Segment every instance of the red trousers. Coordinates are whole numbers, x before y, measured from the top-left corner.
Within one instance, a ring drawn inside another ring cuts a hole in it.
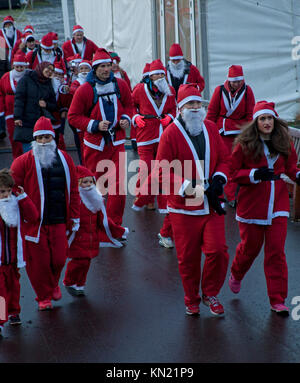
[[[5,314],[6,318],[4,319],[0,317],[0,325],[3,325],[8,319],[8,315],[19,314],[21,310],[19,302],[20,302],[20,284],[19,282],[20,278],[20,274],[16,264],[11,264],[7,265],[0,265],[0,297],[4,297],[6,306],[5,310]]]
[[[142,186],[144,182],[148,181],[149,185],[149,193],[151,189],[150,187],[151,183],[151,176],[149,176],[151,172],[151,161],[155,160],[157,152],[158,147],[158,143],[153,143],[153,144],[142,146],[138,146],[138,153],[140,161],[139,170],[139,174],[138,172],[139,177],[136,185],[137,187],[138,188]],[[149,196],[148,203],[154,203],[155,197],[156,196]],[[136,192],[136,195],[139,196],[139,192]]]
[[[196,216],[174,213],[170,213],[170,216],[174,238],[178,261],[179,271],[182,281],[185,295],[184,300],[186,305],[199,304],[201,299],[199,293],[200,281],[203,294],[209,296],[216,296],[220,291],[224,283],[226,276],[229,258],[225,237],[224,217],[214,213],[202,216]],[[205,260],[202,273],[202,280],[201,277],[201,255],[202,251],[205,255]]]
[[[284,249],[287,232],[287,217],[278,217],[272,220],[272,225],[260,225],[243,223],[239,222],[239,226],[241,241],[237,246],[236,253],[231,269],[233,276],[238,280],[242,280],[245,275],[250,268],[255,259],[259,254],[264,242],[264,269],[267,285],[267,290],[271,306],[272,304],[284,303],[288,292],[288,271]]]
[[[67,286],[77,285],[79,287],[84,286],[86,282],[87,276],[89,269],[91,261],[91,259],[89,258],[72,258],[68,263],[66,269],[66,271],[63,283]]]
[[[123,215],[126,201],[125,184],[124,186],[125,178],[125,148],[123,144],[114,146],[110,143],[109,145],[105,145],[103,151],[99,151],[91,148],[85,145],[84,148],[84,163],[87,168],[96,175],[97,182],[97,186],[103,195],[107,193],[108,196],[106,205],[107,215],[118,225],[122,224]]]
[[[234,201],[236,198],[237,183],[232,182],[228,180],[228,181],[224,188],[224,192],[228,201]],[[228,156],[230,156],[232,152],[234,139],[236,138],[236,135],[231,135],[227,136],[221,136],[226,147],[228,152]]]
[[[161,227],[160,232],[161,236],[165,237],[169,237],[169,238],[173,239],[173,235],[171,221],[169,213],[168,215],[167,213],[164,219],[162,229]]]
[[[31,284],[37,296],[36,301],[51,300],[52,298],[53,291],[58,285],[61,274],[67,258],[67,248],[68,246],[66,234],[66,224],[56,224],[54,225],[42,225],[40,235],[39,243],[34,243],[29,241],[25,241],[26,269]]]
[[[15,128],[14,119],[12,118],[6,120],[6,125],[8,133],[8,137],[12,148],[12,151],[13,159],[15,159],[21,155],[23,154],[22,142],[17,142],[13,140],[14,130]]]

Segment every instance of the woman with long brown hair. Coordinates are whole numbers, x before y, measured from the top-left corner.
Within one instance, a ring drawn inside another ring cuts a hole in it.
[[[235,257],[232,264],[229,285],[233,293],[239,293],[241,286],[241,282],[247,272],[258,255],[264,243],[264,269],[267,285],[267,289],[271,310],[284,315],[288,315],[289,310],[285,303],[288,287],[288,275],[286,259],[284,249],[287,231],[287,219],[289,215],[289,198],[287,186],[281,175],[285,174],[300,185],[300,171],[297,167],[297,156],[288,132],[288,124],[279,118],[273,102],[261,101],[255,104],[253,115],[253,121],[244,127],[240,135],[236,138],[235,145],[231,158],[231,179],[239,184],[236,218],[239,226],[241,241],[237,247]]]

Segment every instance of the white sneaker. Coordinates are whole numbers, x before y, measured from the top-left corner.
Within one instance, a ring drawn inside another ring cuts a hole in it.
[[[159,243],[162,246],[166,248],[174,248],[174,244],[173,240],[169,237],[164,237],[160,235],[162,234],[158,233]]]

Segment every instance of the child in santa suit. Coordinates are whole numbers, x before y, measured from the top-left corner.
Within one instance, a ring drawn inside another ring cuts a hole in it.
[[[114,225],[112,221],[108,221],[102,196],[98,191],[95,184],[95,179],[92,173],[80,164],[77,168],[77,174],[79,186],[79,191],[81,199],[80,210],[80,226],[77,233],[72,233],[69,237],[69,245],[68,256],[70,260],[67,265],[66,271],[63,283],[70,294],[77,296],[84,295],[84,289],[91,261],[94,258],[99,255],[99,244],[101,240],[101,231],[105,228],[107,235],[116,247],[121,247],[122,245],[116,238],[121,238],[125,239],[129,230],[120,226]]]
[[[284,249],[287,231],[287,219],[289,215],[289,196],[287,186],[281,175],[285,174],[300,185],[300,172],[297,166],[297,156],[288,132],[288,127],[286,123],[279,119],[272,102],[260,101],[255,106],[253,112],[253,121],[243,128],[242,133],[236,138],[236,145],[231,156],[231,178],[240,185],[237,201],[237,212],[236,216],[239,226],[241,241],[237,247],[235,257],[232,264],[229,285],[233,293],[239,293],[241,286],[241,282],[255,260],[264,244],[264,270],[267,283],[267,290],[272,311],[287,316],[290,310],[285,305],[288,287],[288,271]]]
[[[20,278],[19,269],[25,266],[23,254],[23,249],[22,238],[20,228],[20,221],[25,219],[29,222],[33,222],[38,219],[38,213],[36,208],[24,191],[22,187],[16,188],[15,194],[12,193],[14,181],[8,169],[4,169],[0,171],[0,289],[1,305],[5,301],[5,319],[0,315],[0,336],[3,335],[3,326],[8,318],[11,325],[21,325],[21,320],[19,315],[21,310],[19,302],[20,300],[20,285],[19,280]],[[3,306],[1,306],[0,314],[3,315]]]

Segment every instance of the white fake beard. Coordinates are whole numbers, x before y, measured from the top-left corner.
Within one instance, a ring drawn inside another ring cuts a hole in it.
[[[78,72],[77,80],[81,85],[85,83],[86,81],[87,76],[89,72],[80,72],[79,74]]]
[[[78,49],[79,54],[81,54],[83,49],[83,44],[85,43],[82,42],[80,43],[76,43],[76,45]]]
[[[171,90],[167,81],[165,78],[161,78],[154,81],[155,86],[156,86],[161,93],[168,95],[168,96],[172,94]]]
[[[52,82],[52,86],[54,90],[54,91],[56,95],[59,91],[60,86],[62,85],[62,81],[58,78],[57,77],[53,77],[51,80]]]
[[[53,64],[54,60],[55,60],[55,56],[53,52],[49,54],[42,51],[41,55],[42,57],[42,61],[49,62]]]
[[[43,144],[39,143],[35,141],[32,142],[33,153],[38,159],[42,168],[46,168],[46,169],[52,166],[56,159],[56,143],[54,139],[51,142]]]
[[[19,209],[17,200],[15,196],[11,195],[10,197],[4,199],[0,199],[0,214],[6,225],[10,227],[17,227],[18,223],[18,211]]]
[[[26,71],[26,69],[21,72],[19,72],[14,69],[12,69],[12,76],[13,80],[15,80],[17,82],[25,75]]]
[[[85,206],[93,213],[100,211],[102,206],[103,206],[103,198],[102,196],[96,187],[96,185],[92,185],[92,186],[85,188],[79,187],[79,191],[81,199]]]
[[[115,92],[115,88],[113,83],[111,82],[108,83],[103,85],[96,83],[96,90],[98,95],[101,95],[109,93],[113,93]]]
[[[13,37],[15,32],[14,27],[10,27],[8,28],[4,28],[5,33],[8,38],[12,38]]]
[[[195,136],[199,135],[202,131],[202,127],[206,114],[206,113],[203,107],[199,109],[184,109],[182,115],[182,117],[185,123],[186,129],[190,134],[191,136]]]
[[[181,60],[179,63],[175,64],[171,61],[169,61],[169,68],[171,73],[175,78],[179,78],[179,79],[183,77],[185,69],[185,64],[184,60]]]

